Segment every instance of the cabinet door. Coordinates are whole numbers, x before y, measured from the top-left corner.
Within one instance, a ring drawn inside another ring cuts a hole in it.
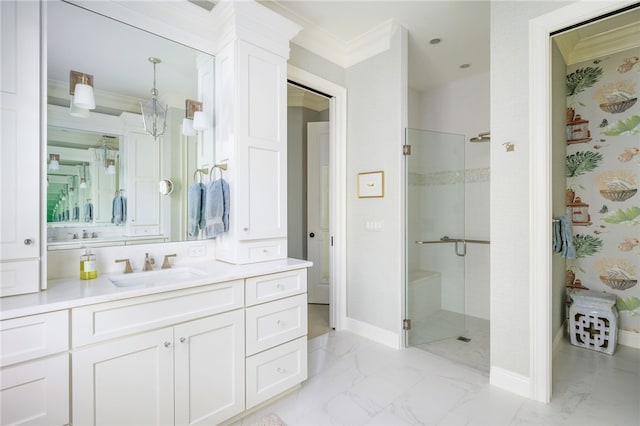
[[[1,37],[0,62],[2,66],[2,76],[0,82],[0,178],[2,193],[3,207],[0,211],[0,260],[17,260],[30,259],[28,266],[30,270],[39,268],[39,225],[40,221],[39,196],[39,131],[40,113],[39,102],[40,2],[4,0],[0,2]],[[8,272],[3,275],[0,291],[5,287],[5,283],[16,284],[27,282],[26,289],[14,288],[2,292],[3,296],[39,290],[38,282],[18,277],[11,277]]]
[[[182,324],[176,327],[174,333],[176,341],[175,354],[175,422],[180,425],[205,424],[217,424],[243,411],[244,407],[244,317],[242,309]]]
[[[168,328],[108,342],[72,352],[73,424],[114,425],[150,425],[173,424],[174,417],[173,390],[173,329]]]
[[[68,354],[64,353],[53,357],[41,359],[3,368],[0,371],[0,424],[58,425],[69,424],[69,367]]]
[[[232,196],[239,197],[237,212],[238,240],[251,240],[267,238],[282,238],[287,236],[287,206],[286,105],[286,61],[281,57],[245,42],[238,42],[238,88],[240,101],[238,106],[237,187]]]
[[[132,131],[126,133],[125,143],[127,156],[123,161],[126,167],[125,190],[124,194],[127,199],[127,222],[130,235],[159,235],[160,213],[160,202],[158,184],[160,178],[159,169],[159,152],[160,140],[156,141],[149,134]]]

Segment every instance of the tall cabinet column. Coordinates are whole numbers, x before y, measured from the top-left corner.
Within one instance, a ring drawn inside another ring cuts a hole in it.
[[[229,232],[218,237],[216,243],[216,256],[219,260],[240,264],[287,258],[287,156],[286,109],[287,61],[289,54],[289,41],[300,30],[299,26],[254,2],[220,3],[216,8],[221,21],[221,35],[216,39],[222,41],[216,53],[215,87],[216,137],[215,147],[216,163],[228,164],[224,177],[230,185],[230,205]]]
[[[0,4],[0,25],[1,39],[0,60],[2,68],[0,83],[0,185],[2,193],[2,207],[0,211],[0,295],[5,296],[40,291],[40,284],[40,181],[40,93],[38,84],[40,65],[40,2],[30,1],[2,0]]]

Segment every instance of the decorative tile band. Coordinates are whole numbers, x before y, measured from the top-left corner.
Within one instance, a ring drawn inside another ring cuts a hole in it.
[[[490,168],[477,168],[475,169],[460,170],[437,172],[424,174],[416,173],[409,173],[408,180],[408,184],[411,186],[449,185],[463,183],[477,183],[488,182],[490,179]]]

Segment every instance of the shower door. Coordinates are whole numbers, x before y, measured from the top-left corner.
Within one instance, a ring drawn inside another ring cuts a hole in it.
[[[414,129],[407,129],[405,143],[410,146],[410,154],[406,155],[405,174],[405,216],[406,244],[405,317],[411,321],[405,336],[405,345],[416,346],[465,334],[465,265],[466,243],[463,239],[465,234],[465,136]]]

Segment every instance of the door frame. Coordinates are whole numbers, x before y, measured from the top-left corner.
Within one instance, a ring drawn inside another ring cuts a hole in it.
[[[330,271],[330,326],[337,330],[345,329],[346,321],[346,195],[347,93],[346,88],[289,64],[288,63],[287,78],[294,82],[322,92],[331,96],[329,116],[330,148],[329,183],[330,199],[330,236],[333,240],[329,253]]]
[[[636,2],[638,0],[612,0],[597,2],[582,0],[553,11],[529,21],[529,81],[530,141],[529,150],[531,175],[530,182],[530,200],[529,269],[530,307],[529,333],[530,339],[530,395],[533,399],[547,403],[551,400],[552,390],[552,342],[553,336],[551,312],[552,300],[552,284],[551,221],[552,217],[551,188],[552,183],[551,166],[551,129],[551,46],[550,33],[621,9]]]

